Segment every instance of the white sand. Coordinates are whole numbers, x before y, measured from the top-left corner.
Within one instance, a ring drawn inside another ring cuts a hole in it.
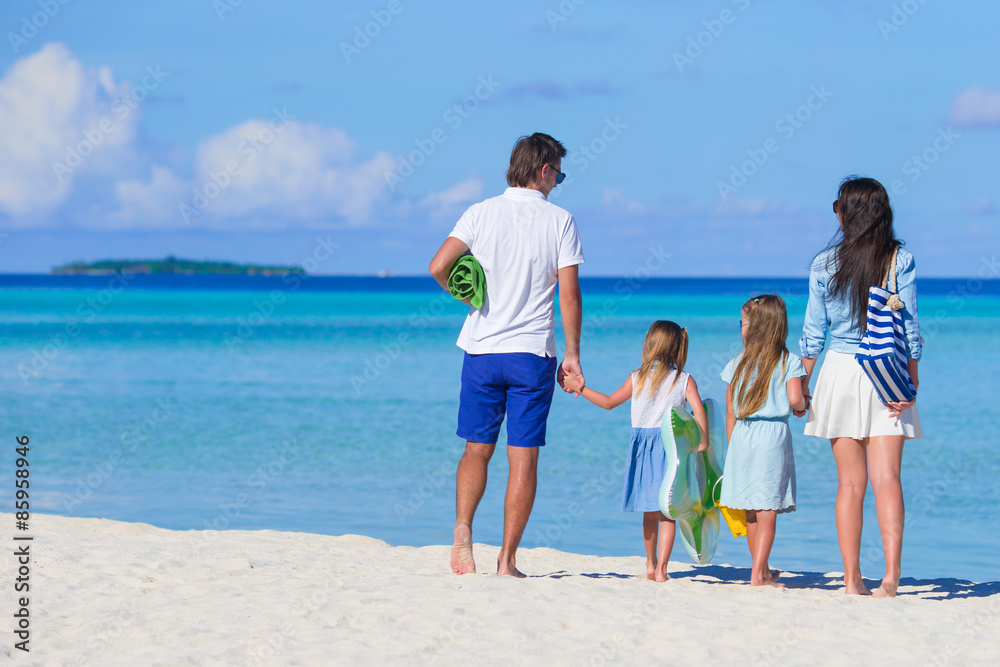
[[[448,546],[393,547],[372,538],[264,531],[182,532],[108,520],[32,515],[31,653],[14,650],[11,620],[16,563],[8,548],[1,562],[3,633],[0,662],[49,665],[220,665],[437,664],[441,665],[796,664],[996,664],[1000,657],[1000,583],[963,585],[953,580],[904,585],[894,601],[843,596],[833,575],[785,574],[788,590],[758,590],[743,584],[748,570],[723,566],[696,567],[672,562],[670,583],[644,581],[644,558],[601,558],[535,548],[519,551],[518,566],[533,577],[522,581],[485,574],[454,576],[448,568]],[[475,545],[481,572],[495,565],[497,547]],[[2,525],[13,526],[13,515],[0,514]]]

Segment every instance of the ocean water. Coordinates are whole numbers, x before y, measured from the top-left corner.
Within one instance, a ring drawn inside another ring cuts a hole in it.
[[[0,460],[0,508],[13,509],[15,436],[31,436],[32,511],[143,522],[171,529],[266,529],[374,536],[395,545],[448,544],[454,519],[454,470],[465,444],[454,435],[462,354],[454,344],[467,309],[440,292],[430,279],[309,278],[113,277],[0,276],[0,436],[8,451]],[[921,280],[921,317],[927,342],[921,374],[920,409],[926,438],[907,444],[902,467],[907,519],[904,543],[904,577],[1000,580],[995,512],[1000,508],[1000,446],[996,431],[1000,290],[994,283],[958,280]],[[738,311],[745,297],[762,290],[784,295],[790,309],[790,349],[796,352],[806,300],[804,280],[661,279],[584,279],[585,318],[582,361],[589,386],[610,393],[639,364],[644,333],[652,319],[673,319],[689,329],[691,340],[688,366],[705,397],[724,398],[720,369],[739,348]],[[602,555],[642,554],[640,517],[620,512],[621,469],[630,433],[628,405],[609,412],[557,391],[550,416],[548,444],[541,453],[537,499],[522,544]],[[780,517],[771,564],[786,569],[827,572],[842,570],[834,522],[836,472],[827,441],[802,436],[803,420],[792,420],[798,484],[798,512]],[[476,518],[475,540],[499,545],[507,464],[501,446],[492,462],[490,483]],[[884,566],[872,495],[869,490],[862,554],[864,575],[878,579]],[[724,532],[714,562],[749,565],[746,545]],[[686,552],[676,543],[672,557],[686,561]]]

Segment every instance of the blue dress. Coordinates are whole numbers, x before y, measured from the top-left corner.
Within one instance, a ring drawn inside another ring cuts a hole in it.
[[[807,375],[800,358],[790,353],[783,364],[779,362],[772,373],[768,395],[763,407],[752,415],[736,420],[725,461],[720,504],[734,509],[759,510],[794,511],[796,502],[796,479],[791,434],[788,423],[792,410],[788,400],[786,386],[787,380]],[[736,367],[742,357],[742,352],[728,363],[720,376],[727,384],[731,384]]]
[[[631,403],[632,431],[627,466],[624,476],[622,511],[631,512],[659,512],[659,492],[666,474],[667,460],[662,439],[661,427],[663,416],[668,409],[684,405],[689,374],[673,370],[663,381],[655,393],[650,393],[645,386],[640,393],[633,390]],[[636,385],[635,371],[632,375],[633,389]]]

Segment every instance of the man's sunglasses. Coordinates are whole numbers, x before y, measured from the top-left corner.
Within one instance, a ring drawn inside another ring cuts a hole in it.
[[[553,167],[550,163],[548,166],[552,169],[557,173],[556,182],[557,185],[562,183],[566,179],[566,174]]]

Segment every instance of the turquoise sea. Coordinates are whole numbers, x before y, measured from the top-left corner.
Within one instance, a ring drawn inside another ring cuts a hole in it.
[[[466,308],[443,294],[429,278],[255,278],[126,276],[0,276],[0,437],[8,450],[0,459],[0,507],[13,511],[15,436],[29,434],[33,512],[144,522],[171,529],[269,529],[333,534],[360,533],[398,545],[448,544],[454,517],[454,471],[464,445],[454,434],[462,352],[454,345]],[[998,581],[1000,460],[996,413],[1000,357],[994,352],[1000,329],[1000,286],[986,280],[921,280],[920,310],[926,344],[918,403],[926,437],[907,445],[902,468],[908,519],[904,540],[904,576]],[[589,385],[610,393],[638,365],[644,333],[653,319],[673,319],[690,330],[689,367],[706,397],[724,398],[719,371],[739,348],[738,311],[745,297],[760,291],[778,292],[789,302],[791,350],[796,351],[805,307],[805,279],[584,279],[585,318],[582,361]],[[631,432],[627,405],[609,413],[558,391],[550,414],[548,444],[541,454],[537,501],[522,544],[602,555],[642,554],[640,519],[620,512],[621,466]],[[780,517],[771,563],[778,568],[817,572],[841,571],[833,514],[837,477],[827,441],[804,437],[802,420],[792,422],[798,481],[798,512]],[[493,461],[490,483],[476,519],[475,540],[499,545],[506,462],[501,449]],[[884,567],[870,490],[862,556],[865,576],[878,579]],[[725,533],[714,561],[744,566],[750,563],[745,544]],[[672,557],[687,560],[678,543]]]

